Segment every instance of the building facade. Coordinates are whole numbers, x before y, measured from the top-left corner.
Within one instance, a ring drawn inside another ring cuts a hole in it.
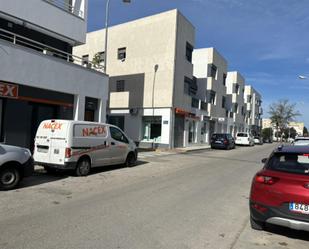
[[[72,47],[85,42],[86,38],[87,16],[87,0],[75,0],[71,1],[65,0],[58,1],[38,0],[11,0],[1,2],[0,11],[0,53],[2,60],[0,71],[0,113],[1,141],[10,144],[32,148],[36,130],[40,122],[45,119],[68,119],[105,121],[108,92],[108,77],[102,73],[86,67],[82,66],[82,59],[72,55]]]
[[[192,108],[193,96],[196,92],[196,83],[193,78],[192,53],[195,41],[195,30],[191,23],[177,10],[173,10],[111,27],[108,32],[107,73],[110,77],[109,88],[109,98],[108,121],[120,127],[133,139],[139,142],[141,147],[162,147],[167,148],[188,146],[197,142],[197,123],[200,119]],[[104,55],[104,42],[105,30],[100,30],[87,34],[87,40],[86,44],[74,48],[74,54],[79,56],[92,58],[98,55]],[[102,65],[104,65],[103,56],[102,57]]]
[[[246,126],[245,131],[250,132],[254,135],[259,135],[261,131],[262,126],[262,122],[261,115],[263,114],[263,110],[261,106],[262,102],[262,99],[260,93],[258,93],[251,85],[247,85],[245,86],[244,95],[244,100],[246,108],[245,107],[246,111],[245,122]]]
[[[245,109],[244,98],[245,84],[245,80],[242,75],[238,72],[234,71],[236,72],[228,72],[227,75],[226,83],[227,87],[227,98],[229,103],[231,103],[231,106],[229,110],[228,117],[228,132],[233,136],[235,137],[237,132],[244,132],[245,130],[245,116],[246,114]]]
[[[197,79],[198,85],[198,95],[203,101],[207,103],[207,112],[208,118],[207,133],[209,134],[208,138],[214,133],[218,133],[227,132],[228,128],[228,113],[231,107],[231,103],[229,104],[227,97],[227,89],[226,85],[227,73],[227,63],[224,57],[220,55],[215,48],[203,48],[201,49],[195,49],[193,53],[194,77],[198,78]],[[209,139],[206,141],[209,142]]]
[[[88,33],[85,44],[74,47],[73,52],[77,57],[85,58],[85,66],[94,66],[88,64],[87,60],[94,60],[96,69],[101,70],[106,66],[106,71],[109,76],[109,103],[107,113],[108,122],[118,126],[126,132],[133,140],[138,142],[141,147],[161,147],[165,148],[184,147],[200,144],[206,144],[210,142],[210,138],[213,133],[229,132],[234,135],[239,131],[256,129],[261,126],[260,117],[260,102],[261,97],[255,90],[250,88],[254,101],[259,104],[250,114],[255,118],[249,121],[247,114],[247,106],[244,102],[245,94],[245,81],[239,72],[227,72],[227,60],[214,48],[194,49],[195,37],[195,28],[177,9],[110,27],[108,31],[107,60],[105,66],[105,29]],[[244,121],[247,117],[248,124]]]

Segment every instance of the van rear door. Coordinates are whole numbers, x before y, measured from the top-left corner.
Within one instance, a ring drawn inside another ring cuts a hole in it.
[[[36,135],[35,146],[35,150],[34,157],[35,161],[40,162],[55,164],[63,164],[64,162],[66,145],[67,143],[67,139],[66,135],[68,126],[68,122],[59,120],[46,120],[41,122]]]

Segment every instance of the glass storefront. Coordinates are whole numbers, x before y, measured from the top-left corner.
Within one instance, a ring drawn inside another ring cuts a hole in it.
[[[143,141],[152,142],[159,142],[161,141],[162,125],[162,117],[160,116],[145,116],[142,118],[143,128]]]

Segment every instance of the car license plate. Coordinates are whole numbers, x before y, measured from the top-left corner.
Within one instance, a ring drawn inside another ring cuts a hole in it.
[[[293,212],[296,212],[305,214],[309,214],[309,205],[297,203],[293,203],[293,202],[289,204],[289,210]]]
[[[54,149],[54,154],[59,154],[59,149]]]
[[[221,144],[221,141],[215,141],[216,144]]]

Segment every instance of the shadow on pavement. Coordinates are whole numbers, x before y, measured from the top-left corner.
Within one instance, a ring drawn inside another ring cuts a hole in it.
[[[64,179],[68,177],[67,175],[61,174],[61,172],[56,172],[53,174],[47,174],[45,170],[43,169],[36,169],[32,176],[25,178],[21,181],[17,189],[20,189],[38,185],[50,182],[52,182]]]
[[[64,179],[70,176],[75,176],[73,171],[56,171],[53,173],[47,173],[43,168],[41,169],[36,169],[32,176],[23,179],[20,183],[16,190],[46,183],[60,180]],[[122,168],[124,168],[123,164],[119,164],[121,165],[117,165],[107,166],[97,167],[91,170],[91,173],[88,175],[93,175],[99,173],[115,170]],[[131,168],[146,164],[149,162],[139,160],[134,166],[130,167]]]
[[[309,241],[309,232],[296,230],[291,229],[284,227],[274,225],[270,224],[267,224],[265,228],[265,231],[270,233],[273,234],[284,236],[292,239],[296,239],[300,240]]]

